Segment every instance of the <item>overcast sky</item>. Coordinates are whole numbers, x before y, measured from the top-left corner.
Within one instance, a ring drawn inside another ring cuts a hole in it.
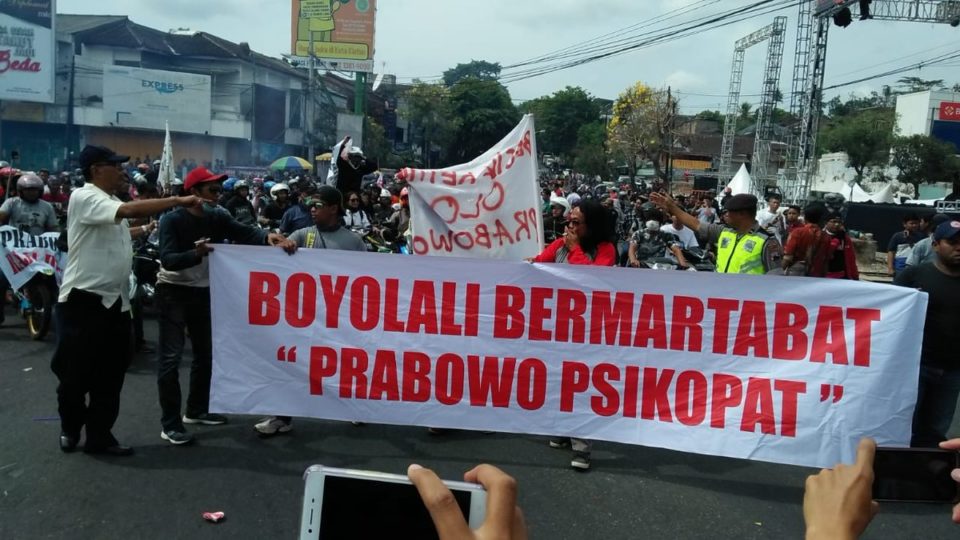
[[[673,14],[675,18],[634,32],[644,32],[757,2],[752,0],[379,0],[376,47],[377,66],[405,81],[415,77],[435,77],[459,62],[480,59],[507,65],[562,49],[653,18]],[[596,96],[613,99],[625,88],[639,80],[652,85],[670,85],[681,94],[682,113],[725,108],[735,40],[773,21],[775,15],[789,16],[780,87],[786,96],[790,91],[797,19],[795,6],[781,11],[660,45],[508,85],[514,100],[526,100],[570,86],[582,86]],[[59,13],[128,15],[135,22],[162,30],[185,27],[195,31],[205,31],[236,42],[247,41],[256,50],[276,57],[290,50],[290,0],[98,0],[58,0]],[[831,27],[826,79],[828,85],[857,79],[960,49],[960,29],[943,25],[870,21],[856,21],[846,29]],[[850,86],[830,93],[867,93],[908,74],[960,84],[960,58],[946,64]],[[765,44],[747,51],[741,101],[757,102],[766,50]],[[675,11],[693,6],[689,12]]]

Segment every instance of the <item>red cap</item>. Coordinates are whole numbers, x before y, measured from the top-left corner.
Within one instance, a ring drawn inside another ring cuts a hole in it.
[[[191,189],[203,183],[212,182],[221,182],[227,179],[228,175],[218,175],[204,167],[198,167],[189,172],[184,183],[184,192],[189,193]]]

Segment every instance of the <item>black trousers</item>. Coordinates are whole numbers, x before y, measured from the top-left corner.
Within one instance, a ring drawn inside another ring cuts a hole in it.
[[[192,418],[208,413],[212,365],[212,338],[209,288],[205,288],[160,284],[157,288],[156,298],[159,309],[158,380],[159,400],[162,412],[161,422],[164,430],[184,431],[181,414],[182,395],[179,380],[179,368],[185,344],[185,330],[189,331],[193,356],[190,373],[189,391],[186,404],[186,415]]]
[[[67,301],[56,305],[54,311],[57,341],[50,367],[59,379],[57,393],[62,432],[78,438],[82,428],[86,426],[86,447],[101,448],[118,444],[111,431],[119,413],[120,397],[126,371],[130,364],[130,313],[122,311],[119,298],[111,308],[105,308],[99,295],[75,289],[71,291]]]

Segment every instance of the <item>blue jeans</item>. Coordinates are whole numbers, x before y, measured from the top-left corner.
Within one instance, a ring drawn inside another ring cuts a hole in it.
[[[960,390],[960,370],[951,370],[921,365],[917,401],[913,421],[911,447],[937,447],[938,443],[947,439],[946,434],[952,424]]]

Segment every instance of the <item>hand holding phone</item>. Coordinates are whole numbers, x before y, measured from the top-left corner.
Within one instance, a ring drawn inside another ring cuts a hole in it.
[[[852,465],[839,464],[833,469],[824,469],[818,474],[807,478],[803,504],[804,516],[807,529],[807,538],[842,539],[859,537],[877,512],[879,507],[876,502],[872,501],[871,492],[874,476],[873,466],[876,444],[872,439],[864,438],[859,443],[856,463]]]
[[[434,472],[418,465],[411,465],[408,470],[408,476],[417,488],[424,503],[429,511],[439,536],[440,540],[485,539],[526,540],[527,532],[522,512],[517,504],[517,486],[515,480],[498,468],[491,465],[482,464],[464,474],[465,483],[479,483],[486,491],[486,517],[479,529],[471,530],[458,506],[450,503],[454,496]]]

